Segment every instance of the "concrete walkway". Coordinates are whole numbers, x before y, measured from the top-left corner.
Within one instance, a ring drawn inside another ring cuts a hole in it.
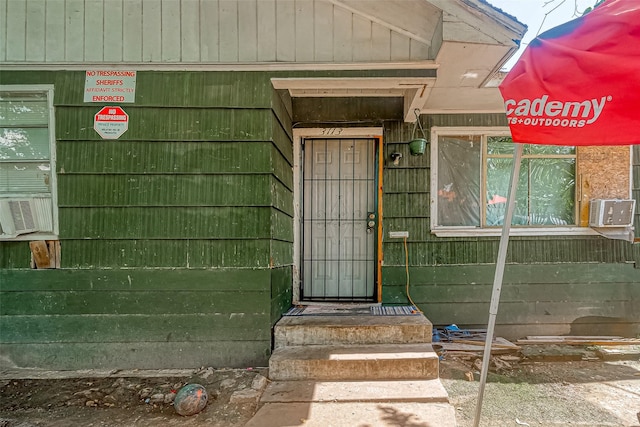
[[[263,405],[246,427],[283,427],[288,426],[313,427],[387,427],[391,426],[432,427],[455,427],[455,414],[452,406],[448,404],[448,396],[440,381],[436,380],[370,381],[277,381],[270,384],[264,393],[261,401]]]

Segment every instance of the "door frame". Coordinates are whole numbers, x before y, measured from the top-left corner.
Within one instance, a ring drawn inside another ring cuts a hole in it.
[[[381,287],[382,247],[382,238],[383,234],[382,225],[382,185],[384,157],[383,142],[383,127],[328,127],[326,128],[303,128],[293,129],[293,175],[294,189],[293,193],[294,208],[293,229],[294,233],[293,252],[293,263],[292,300],[293,304],[300,304],[301,266],[301,230],[300,221],[302,214],[301,207],[302,177],[301,171],[302,159],[302,141],[307,138],[338,139],[375,139],[377,146],[378,159],[376,180],[377,190],[377,212],[378,210],[376,245],[376,283],[374,284],[376,301],[381,303],[382,297]]]

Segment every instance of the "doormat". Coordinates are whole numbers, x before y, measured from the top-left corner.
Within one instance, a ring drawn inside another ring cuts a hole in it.
[[[329,306],[296,306],[289,309],[283,316],[353,316],[362,315],[385,316],[396,316],[419,315],[420,313],[415,306],[373,306],[367,307]]]
[[[375,306],[371,308],[371,315],[392,316],[418,315],[421,313],[415,308],[415,306]]]

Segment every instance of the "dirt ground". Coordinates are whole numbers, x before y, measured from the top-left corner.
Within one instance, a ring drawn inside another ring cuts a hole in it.
[[[259,396],[266,383],[267,369],[224,369],[202,368],[190,375],[180,376],[146,377],[147,373],[138,373],[144,377],[133,376],[119,377],[117,372],[106,378],[44,379],[0,379],[0,427],[29,427],[40,426],[63,427],[76,426],[107,427],[138,426],[142,427],[173,426],[242,427],[255,413]],[[178,416],[173,406],[173,399],[177,391],[187,383],[196,383],[204,386],[208,394],[208,403],[204,410],[194,416]]]
[[[523,360],[489,373],[482,407],[481,427],[526,426],[548,426],[552,427],[577,426],[599,427],[604,426],[640,426],[640,361],[604,361],[600,360],[555,362],[551,361],[531,361]],[[473,366],[473,359],[450,358],[441,362],[441,379],[456,410],[456,418],[459,427],[472,427],[476,408],[479,373]],[[475,381],[468,381],[472,374]]]
[[[242,427],[257,410],[257,398],[265,384],[266,368],[220,369],[198,369],[189,375],[154,377],[119,376],[117,372],[106,378],[38,379],[0,379],[0,427],[67,426],[189,426]],[[601,360],[553,362],[512,359],[489,374],[483,406],[481,426],[640,426],[637,414],[640,410],[640,360],[606,362]],[[444,355],[441,362],[441,378],[456,412],[459,427],[472,426],[478,387],[477,363],[474,357],[451,357]],[[208,406],[197,415],[186,417],[177,415],[171,401],[177,390],[187,383],[198,383],[205,386],[209,394]]]

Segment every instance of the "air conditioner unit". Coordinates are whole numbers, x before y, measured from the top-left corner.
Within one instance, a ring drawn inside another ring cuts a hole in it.
[[[633,221],[635,209],[635,200],[607,199],[594,199],[590,201],[589,227],[628,227],[633,225]]]
[[[8,237],[14,237],[18,235],[32,232],[39,231],[39,225],[36,216],[37,207],[35,199],[0,199],[0,227],[2,230],[2,235]]]

